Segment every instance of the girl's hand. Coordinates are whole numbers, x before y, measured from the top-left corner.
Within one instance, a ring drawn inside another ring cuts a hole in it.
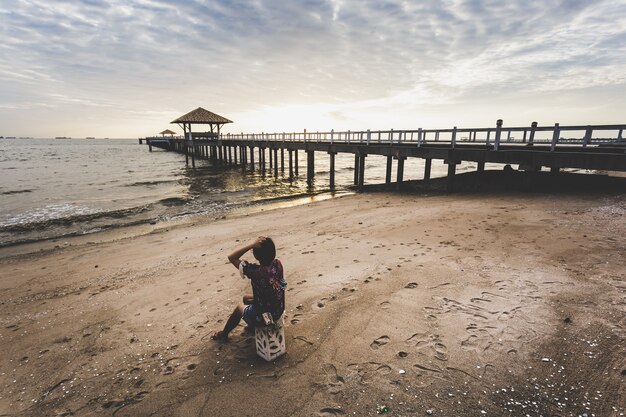
[[[267,238],[263,236],[259,236],[252,244],[253,249],[254,248],[258,248],[261,247],[262,244]]]

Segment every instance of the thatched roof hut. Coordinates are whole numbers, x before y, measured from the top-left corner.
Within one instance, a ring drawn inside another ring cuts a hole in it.
[[[198,106],[198,108],[182,116],[171,122],[171,123],[184,124],[199,124],[222,125],[228,123],[232,123],[232,121],[202,108]]]
[[[166,135],[173,136],[177,133],[168,129],[165,130],[159,133],[160,134],[164,137]]]

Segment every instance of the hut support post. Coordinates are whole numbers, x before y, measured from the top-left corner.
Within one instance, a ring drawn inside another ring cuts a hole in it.
[[[190,137],[192,148],[191,156],[192,162],[192,167],[195,168],[195,140],[191,131],[191,125],[188,133]]]
[[[184,133],[184,151],[185,155],[186,165],[187,167],[189,164],[189,157],[187,139],[187,132],[186,125],[183,125]]]

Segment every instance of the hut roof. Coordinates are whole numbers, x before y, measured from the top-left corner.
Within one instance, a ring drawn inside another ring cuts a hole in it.
[[[177,133],[168,129],[167,129],[163,131],[158,134],[166,135],[164,134],[173,135]]]
[[[172,123],[181,123],[204,124],[219,124],[232,123],[232,121],[225,118],[202,108],[198,106],[198,108],[186,114],[171,122]]]

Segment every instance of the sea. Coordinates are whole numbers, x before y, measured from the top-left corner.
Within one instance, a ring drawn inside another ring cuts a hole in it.
[[[285,201],[307,202],[322,198],[331,198],[353,192],[354,156],[350,154],[338,154],[336,158],[336,191],[329,191],[329,157],[322,153],[316,153],[315,179],[311,188],[306,185],[306,154],[299,151],[299,176],[290,182],[287,169],[276,178],[268,170],[264,176],[259,170],[244,172],[239,165],[214,164],[205,160],[196,160],[196,169],[185,165],[185,155],[156,149],[151,152],[136,139],[0,139],[0,247],[30,242],[97,233],[105,230],[142,224],[153,224],[197,216],[215,220],[234,210],[247,209]],[[373,155],[366,158],[365,184],[384,183],[386,157]],[[405,180],[421,179],[424,171],[424,160],[410,158],[405,163]],[[445,176],[448,168],[440,161],[433,161],[431,177]],[[475,169],[475,164],[461,164],[456,172]]]

